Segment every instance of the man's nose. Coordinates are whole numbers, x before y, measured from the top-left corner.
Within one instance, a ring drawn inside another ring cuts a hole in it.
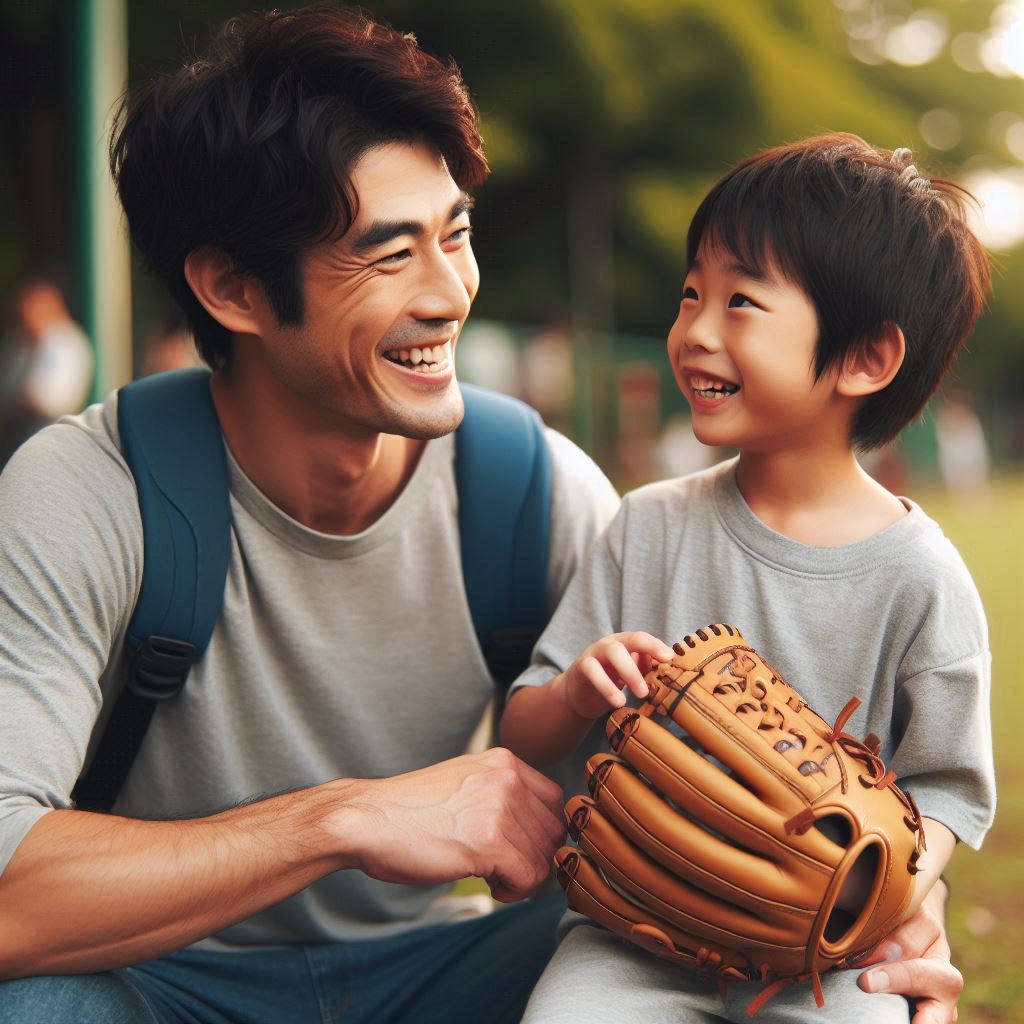
[[[412,311],[416,318],[422,320],[465,321],[468,315],[476,289],[477,273],[469,273],[469,268],[464,268],[453,261],[443,251],[424,259],[419,292]]]

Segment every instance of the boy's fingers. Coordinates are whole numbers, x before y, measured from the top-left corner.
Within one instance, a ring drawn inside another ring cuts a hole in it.
[[[587,657],[580,665],[580,669],[591,686],[613,707],[620,707],[626,702],[620,689],[611,679],[602,664],[595,657]]]
[[[620,642],[609,646],[607,656],[609,663],[617,675],[622,684],[626,685],[635,695],[642,698],[647,695],[649,689],[640,670],[637,665],[630,650]]]
[[[641,631],[620,634],[620,640],[630,650],[638,653],[645,654],[661,662],[671,661],[674,656],[674,651],[661,640],[648,633]]]

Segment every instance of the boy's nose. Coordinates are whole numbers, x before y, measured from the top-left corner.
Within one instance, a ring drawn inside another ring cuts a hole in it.
[[[720,335],[710,317],[706,314],[697,316],[688,324],[683,338],[684,344],[688,350],[702,349],[711,352],[718,351],[721,347]]]

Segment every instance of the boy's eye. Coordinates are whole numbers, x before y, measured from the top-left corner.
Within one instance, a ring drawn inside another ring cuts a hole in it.
[[[730,308],[742,308],[745,306],[756,306],[755,302],[746,296],[740,293],[736,293],[729,299],[728,306]]]
[[[693,300],[698,300],[698,295],[696,291],[693,287],[688,286],[683,288],[682,298],[684,301],[688,299]]]

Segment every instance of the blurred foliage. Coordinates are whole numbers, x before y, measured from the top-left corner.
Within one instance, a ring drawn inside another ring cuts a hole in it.
[[[955,177],[969,161],[1013,162],[1003,143],[988,131],[991,114],[1024,108],[1024,81],[959,69],[945,47],[939,58],[921,67],[862,64],[850,54],[839,8],[822,0],[524,0],[515,3],[456,0],[445,4],[411,0],[369,0],[362,6],[398,27],[415,33],[427,50],[456,59],[479,107],[493,175],[477,199],[476,242],[484,276],[477,314],[502,320],[537,321],[572,312],[578,321],[662,339],[676,310],[686,224],[705,190],[731,163],[759,148],[826,130],[849,130],[885,147],[911,146],[925,167]],[[965,383],[1006,396],[1024,371],[1024,290],[1007,286],[1024,268],[1024,248],[1002,256],[991,316],[981,325],[960,373]],[[239,9],[239,3],[132,0],[132,68],[174,59],[222,18]],[[927,6],[947,17],[951,33],[985,30],[996,0],[933,0]],[[960,142],[945,154],[928,149],[917,126],[922,113],[937,107],[953,111],[964,127]],[[573,228],[574,220],[612,240],[606,268],[589,235]],[[905,16],[925,4],[884,0],[895,15]]]
[[[577,323],[662,338],[676,311],[686,224],[702,194],[731,163],[757,149],[825,130],[850,130],[883,147],[911,146],[925,169],[958,177],[969,165],[1020,166],[991,128],[993,114],[1024,109],[1024,80],[965,71],[954,63],[947,44],[938,58],[922,66],[866,65],[851,56],[840,7],[825,0],[524,0],[365,0],[365,9],[416,36],[427,50],[457,59],[480,111],[494,176],[478,196],[476,243],[484,277],[477,315],[503,320],[540,321],[571,312]],[[223,19],[248,7],[269,8],[272,4],[238,0],[128,0],[132,76],[174,65],[198,47]],[[1008,399],[1024,368],[1024,290],[1010,284],[1024,269],[1023,247],[1001,256],[995,299],[960,373],[964,382]],[[998,0],[843,0],[843,5],[905,17],[926,6],[946,19],[950,34],[985,31]],[[48,18],[59,23],[70,5],[57,0],[4,4],[0,29],[35,36]],[[960,142],[943,154],[929,149],[917,128],[922,114],[938,106],[955,114],[963,127]]]

